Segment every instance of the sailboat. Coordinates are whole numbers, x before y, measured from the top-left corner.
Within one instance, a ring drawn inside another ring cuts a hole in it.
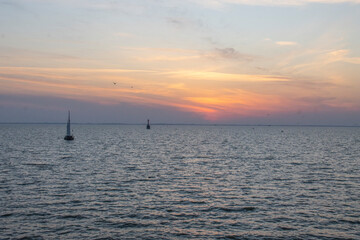
[[[150,127],[149,118],[147,121],[147,127],[145,128],[150,129]]]
[[[72,134],[71,136],[70,123],[70,111],[68,111],[68,115],[67,128],[67,133],[65,137],[64,136],[64,140],[74,140],[74,136]]]

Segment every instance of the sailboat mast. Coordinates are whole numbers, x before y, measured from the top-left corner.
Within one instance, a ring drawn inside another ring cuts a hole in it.
[[[68,111],[68,115],[67,128],[67,136],[70,136],[71,135],[70,126],[70,111]]]

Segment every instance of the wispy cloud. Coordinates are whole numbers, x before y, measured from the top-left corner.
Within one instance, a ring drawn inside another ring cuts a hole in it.
[[[205,71],[178,71],[174,72],[167,72],[162,74],[164,74],[174,78],[199,79],[205,80],[220,81],[225,81],[246,82],[286,82],[290,80],[289,78],[283,76],[269,75],[261,75],[239,74],[234,74],[217,72]]]
[[[24,10],[24,8],[20,5],[14,1],[6,0],[1,0],[0,3],[1,6],[6,7],[10,7],[22,10]]]
[[[141,57],[137,57],[135,58],[139,61],[146,62],[152,62],[163,61],[161,62],[168,61],[173,62],[180,61],[184,61],[198,59],[202,58],[203,57],[199,55],[187,56],[175,56],[157,55],[159,56]]]
[[[360,0],[210,0],[212,1],[204,0],[188,0],[190,1],[211,8],[220,8],[225,6],[229,4],[250,5],[275,6],[297,6],[309,4],[314,3],[333,4],[340,3],[348,3],[359,4]]]
[[[250,62],[258,58],[257,56],[239,52],[239,51],[233,48],[217,48],[206,50],[185,49],[177,48],[124,48],[124,50],[133,51],[134,55],[133,59],[143,62],[157,62],[163,61],[176,62],[193,60],[195,61],[202,60],[200,61],[218,60],[225,61],[223,60],[231,61],[235,61]]]
[[[347,49],[339,49],[341,50],[336,50],[328,52],[326,55],[326,63],[339,62],[343,62],[355,64],[360,64],[360,57],[350,57],[350,51]]]
[[[250,55],[241,53],[233,48],[216,48],[214,51],[214,57],[219,57],[224,59],[235,60],[250,61],[254,60],[255,57]]]
[[[65,54],[61,54],[53,52],[48,52],[33,50],[9,47],[1,47],[0,45],[0,58],[7,58],[11,57],[12,58],[24,58],[31,59],[42,58],[53,59],[74,60],[78,60],[79,58],[75,56]]]
[[[197,19],[188,18],[182,17],[169,17],[166,19],[168,23],[172,25],[173,27],[177,28],[194,27],[202,28],[203,26],[203,24],[201,20]]]
[[[289,41],[277,41],[276,44],[282,46],[293,46],[297,45],[297,42]]]
[[[178,62],[183,61],[194,60],[199,59],[204,57],[199,51],[195,50],[176,48],[122,48],[127,51],[131,51],[133,54],[133,58],[141,62],[162,62],[166,61],[173,62]]]
[[[336,49],[338,50],[330,49],[308,49],[306,50],[301,50],[295,51],[278,63],[278,65],[281,69],[281,71],[291,72],[304,75],[305,74],[319,74],[322,68],[324,72],[321,75],[324,77],[329,75],[329,77],[335,74],[334,69],[328,69],[330,64],[337,63],[344,63],[353,64],[357,65],[360,64],[360,57],[351,56],[351,53],[349,49]],[[345,72],[341,72],[341,76],[347,73]]]
[[[189,2],[194,3],[210,8],[221,8],[227,5],[233,4],[244,5],[251,5],[274,6],[298,6],[315,3],[330,4],[337,4],[344,3],[359,4],[360,0],[186,0]],[[52,0],[52,2],[56,2],[62,4],[66,4],[74,6],[86,7],[91,9],[102,10],[119,10],[125,13],[139,14],[143,14],[146,10],[147,3],[140,4],[136,1],[129,1],[115,0],[92,1],[88,0],[78,0],[74,2],[73,0]],[[12,4],[12,1],[7,0],[0,2],[0,3],[7,4]],[[34,2],[47,2],[49,1],[43,0],[31,0]],[[182,0],[176,0],[179,4],[185,2]],[[166,0],[163,4],[167,5]]]

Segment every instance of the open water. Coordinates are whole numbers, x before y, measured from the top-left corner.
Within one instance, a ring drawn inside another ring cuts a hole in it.
[[[144,126],[109,125],[74,125],[75,141],[64,141],[65,125],[11,125],[1,124],[0,129],[0,239],[360,239],[360,128],[326,127],[273,127],[211,126],[152,126],[152,130],[146,130]]]

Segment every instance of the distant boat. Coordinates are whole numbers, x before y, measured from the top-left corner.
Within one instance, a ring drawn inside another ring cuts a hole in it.
[[[68,115],[67,128],[67,133],[65,137],[64,136],[64,140],[74,140],[74,136],[72,134],[71,136],[70,121],[70,111],[68,111]]]
[[[149,118],[147,121],[147,125],[146,129],[150,129],[150,127]]]

